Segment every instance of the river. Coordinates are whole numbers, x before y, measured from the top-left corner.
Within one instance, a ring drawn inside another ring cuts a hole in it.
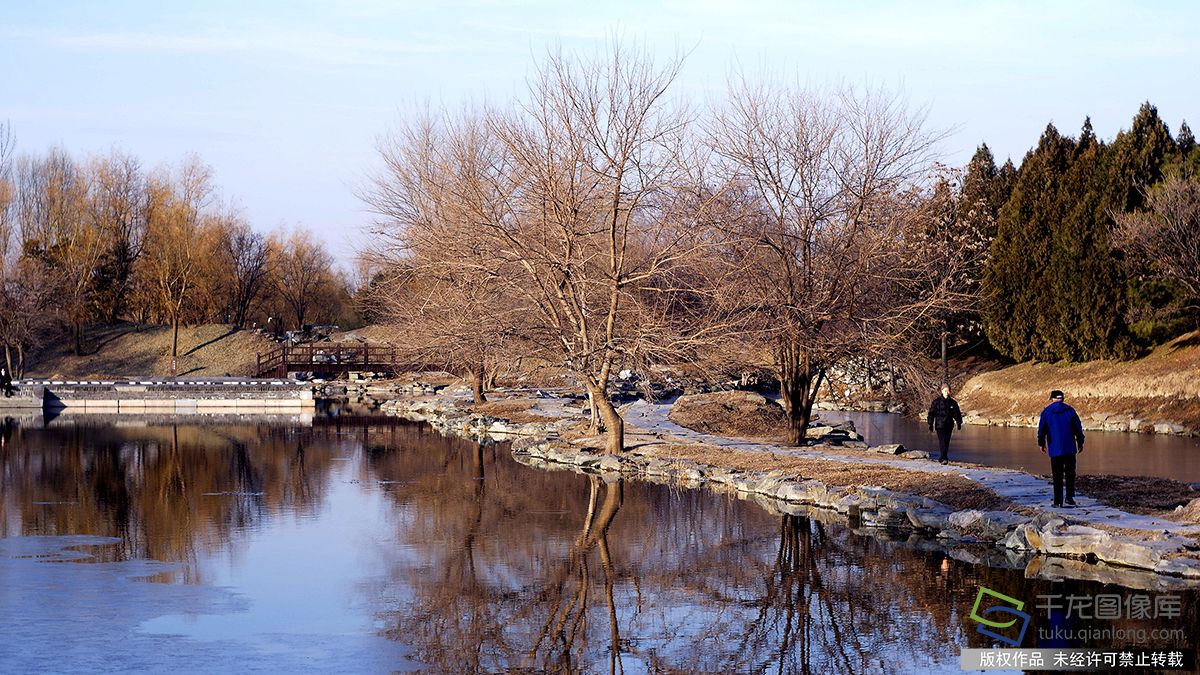
[[[1086,433],[1085,451],[1078,459],[1079,473],[1162,477],[1192,483],[1200,483],[1200,438],[1151,434],[1091,431]],[[967,425],[953,434],[951,448],[951,460],[1018,469],[1037,474],[1049,474],[1049,460],[1037,449],[1035,429],[1027,428]],[[843,412],[820,411],[816,414],[823,420],[851,420],[869,444],[902,443],[908,448],[937,453],[937,438],[920,420],[893,413]]]
[[[0,457],[0,672],[493,672],[510,670],[592,672],[959,672],[959,649],[992,645],[968,616],[981,586],[1026,601],[1032,618],[1025,644],[1032,647],[1049,628],[1124,629],[1127,637],[1075,639],[1073,645],[1195,648],[1200,600],[1194,591],[1147,592],[1085,582],[1026,579],[1023,572],[960,562],[922,538],[859,533],[820,514],[775,516],[756,504],[711,492],[529,468],[515,461],[502,444],[483,447],[388,418],[318,419],[310,427],[261,424],[111,426],[70,423],[7,429]],[[1162,615],[1097,619],[1034,609],[1037,597],[1114,596],[1121,607],[1167,607]]]

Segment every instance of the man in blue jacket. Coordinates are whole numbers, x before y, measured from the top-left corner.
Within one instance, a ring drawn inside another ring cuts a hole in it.
[[[1051,403],[1041,411],[1038,429],[1038,443],[1043,454],[1048,452],[1051,462],[1053,479],[1054,507],[1063,507],[1063,485],[1065,476],[1066,490],[1065,505],[1075,507],[1074,494],[1074,485],[1077,453],[1082,453],[1084,448],[1084,435],[1080,419],[1075,410],[1064,402],[1064,392],[1055,390],[1050,393]]]

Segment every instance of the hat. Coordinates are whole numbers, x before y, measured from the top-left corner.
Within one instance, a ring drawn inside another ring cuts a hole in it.
[[[1049,397],[1051,399],[1060,399],[1064,398],[1064,393],[1060,390],[1052,390]]]

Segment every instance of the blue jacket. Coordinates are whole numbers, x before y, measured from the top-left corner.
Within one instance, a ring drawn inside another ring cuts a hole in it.
[[[1084,442],[1084,435],[1080,419],[1075,410],[1070,406],[1061,401],[1055,401],[1041,411],[1038,429],[1038,447],[1047,447],[1048,454],[1052,457],[1075,454],[1077,449],[1076,442],[1081,446]]]

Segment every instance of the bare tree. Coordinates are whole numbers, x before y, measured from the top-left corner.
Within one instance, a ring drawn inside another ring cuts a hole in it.
[[[4,311],[0,313],[0,340],[3,344],[5,364],[10,372],[18,379],[24,377],[27,349],[44,337],[56,320],[56,306],[60,300],[61,281],[44,262],[31,258],[22,258],[4,267],[4,275],[0,282],[0,301],[4,306]]]
[[[252,229],[244,220],[235,217],[227,220],[221,233],[220,252],[225,259],[229,277],[227,281],[230,292],[229,302],[234,326],[238,328],[244,327],[251,308],[264,292],[270,273],[270,248],[266,237]]]
[[[25,157],[17,165],[17,221],[19,225],[22,254],[36,258],[51,267],[62,285],[61,304],[62,312],[73,331],[75,352],[80,355],[83,350],[83,330],[91,316],[91,304],[95,275],[105,248],[104,238],[89,215],[87,206],[88,190],[87,177],[67,154],[59,148],[52,148],[44,158]]]
[[[679,72],[679,59],[657,68],[649,56],[617,45],[596,59],[575,61],[556,52],[547,57],[532,80],[528,100],[516,111],[489,117],[489,129],[503,145],[504,157],[494,180],[503,199],[493,210],[473,215],[494,256],[510,264],[516,273],[505,278],[513,294],[533,308],[538,338],[558,352],[587,392],[607,431],[606,452],[619,453],[624,447],[624,422],[609,398],[609,380],[614,368],[677,359],[699,335],[718,333],[709,325],[689,326],[674,300],[688,293],[674,285],[686,276],[675,274],[706,245],[689,223],[669,216],[673,193],[682,174],[678,157],[688,118],[668,101],[667,92]]]
[[[89,166],[90,185],[88,202],[89,214],[105,244],[100,263],[96,293],[98,307],[104,318],[111,323],[117,322],[123,313],[134,267],[142,252],[147,225],[146,221],[149,209],[147,184],[139,159],[130,155],[114,151],[107,156],[94,159]]]
[[[528,309],[511,294],[501,278],[518,272],[510,263],[494,255],[487,240],[474,228],[475,214],[494,213],[500,197],[494,190],[494,172],[503,150],[486,135],[479,119],[467,116],[460,120],[421,118],[379,146],[386,167],[363,197],[380,217],[376,229],[377,245],[367,256],[377,268],[377,282],[372,286],[371,301],[374,314],[393,327],[411,358],[420,363],[437,363],[470,379],[475,403],[486,401],[485,388],[487,376],[511,350],[512,343],[522,341]]]
[[[285,238],[280,238],[276,246],[277,257],[272,266],[274,270],[274,289],[295,318],[295,328],[303,328],[317,297],[333,281],[332,259],[323,246],[308,231],[296,230]]]
[[[175,177],[165,172],[151,180],[149,217],[146,238],[145,268],[158,306],[172,325],[172,358],[177,357],[179,329],[188,301],[194,291],[201,262],[213,249],[211,238],[213,228],[206,214],[213,196],[210,168],[194,156],[184,161]]]
[[[14,162],[15,138],[8,122],[0,123],[0,266],[8,263],[10,259],[10,250],[13,243],[15,226],[14,219],[15,212],[16,190],[14,171]]]
[[[754,333],[745,354],[770,354],[789,419],[789,441],[802,444],[818,391],[831,365],[851,357],[883,352],[946,297],[920,287],[932,283],[933,260],[921,253],[926,247],[919,237],[926,216],[916,187],[927,174],[937,135],[925,131],[923,114],[909,111],[901,99],[882,90],[819,89],[751,82],[743,78],[732,79],[726,105],[714,117],[708,134],[726,184],[749,200],[741,214],[726,227],[727,259],[739,273],[725,290],[726,300]]]
[[[1147,211],[1117,215],[1116,244],[1149,266],[1154,273],[1177,282],[1188,291],[1190,304],[1188,309],[1200,316],[1200,180],[1194,177],[1185,178],[1175,175],[1166,177],[1163,183],[1145,192]]]

